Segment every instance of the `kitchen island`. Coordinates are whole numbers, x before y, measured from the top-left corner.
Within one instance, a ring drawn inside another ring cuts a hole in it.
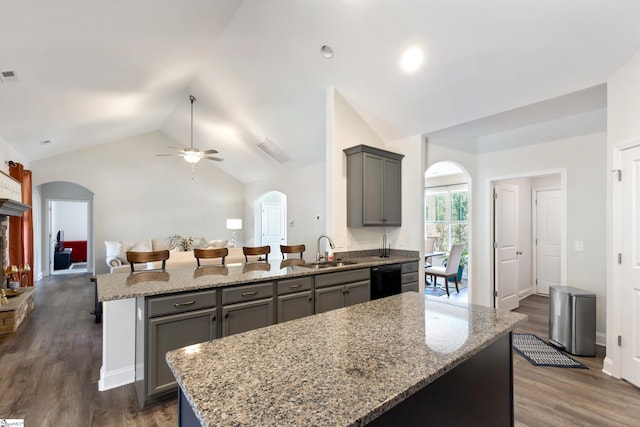
[[[389,297],[167,352],[166,360],[180,387],[179,409],[181,425],[296,425],[354,426],[359,425],[513,425],[513,396],[511,332],[526,316],[473,305],[457,305],[408,292]]]
[[[414,283],[409,289],[403,284],[403,290],[418,289],[418,251],[393,251],[389,258],[379,258],[375,252],[362,251],[343,254],[347,264],[314,268],[309,266],[290,265],[288,261],[297,262],[301,260],[271,260],[267,263],[243,263],[222,265],[210,265],[200,268],[183,268],[164,271],[143,271],[132,273],[101,274],[97,276],[97,299],[102,302],[103,340],[102,364],[98,386],[99,390],[106,390],[135,382],[136,364],[135,360],[136,344],[140,342],[136,337],[136,327],[143,315],[138,305],[145,299],[159,298],[205,292],[214,296],[206,307],[217,307],[211,336],[207,340],[233,331],[224,331],[228,319],[223,317],[224,304],[230,302],[224,296],[230,288],[253,287],[244,291],[248,296],[258,290],[272,289],[273,299],[269,324],[286,320],[290,313],[279,303],[291,297],[303,296],[302,292],[289,295],[281,295],[281,286],[300,286],[300,281],[311,285],[310,314],[325,310],[325,301],[343,297],[342,292],[328,292],[341,288],[327,285],[327,278],[337,275],[358,276],[357,280],[369,280],[369,268],[381,265],[395,264],[413,266],[412,273],[403,273],[402,280]],[[360,296],[369,299],[368,283],[360,282]],[[321,277],[325,286],[314,280]],[[181,347],[189,343],[184,342],[172,348]],[[179,303],[190,302],[190,297],[185,301],[173,301]],[[354,290],[348,295],[355,296]],[[300,303],[303,298],[296,298]],[[264,295],[258,291],[257,296]],[[152,393],[160,392],[159,388]],[[314,310],[314,304],[319,306]]]

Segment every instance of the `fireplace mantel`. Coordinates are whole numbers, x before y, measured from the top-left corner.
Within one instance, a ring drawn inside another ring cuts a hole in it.
[[[14,216],[21,217],[24,212],[31,208],[31,206],[9,199],[0,199],[0,216]]]

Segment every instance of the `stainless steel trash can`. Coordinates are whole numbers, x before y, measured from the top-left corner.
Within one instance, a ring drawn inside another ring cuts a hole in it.
[[[572,354],[582,356],[595,356],[596,299],[596,294],[576,288],[565,286],[550,287],[549,300],[549,333],[550,343]]]

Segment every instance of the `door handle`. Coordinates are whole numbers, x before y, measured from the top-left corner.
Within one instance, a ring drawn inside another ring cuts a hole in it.
[[[521,255],[524,253],[521,251],[516,251],[516,255]]]

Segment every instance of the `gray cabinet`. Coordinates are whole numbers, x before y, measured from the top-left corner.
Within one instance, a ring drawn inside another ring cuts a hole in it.
[[[419,292],[418,274],[419,266],[419,261],[404,263],[401,266],[401,280],[402,292],[412,291]]]
[[[351,227],[374,226],[401,226],[401,162],[403,155],[364,145],[359,145],[344,150],[347,157],[347,226]]]
[[[218,329],[216,311],[217,299],[215,290],[205,291],[154,297],[141,297],[136,300],[137,310],[135,366],[136,390],[141,408],[173,396],[177,390],[177,383],[165,360],[165,355],[167,351],[217,338]]]
[[[370,270],[368,268],[316,275],[315,279],[315,314],[320,313],[360,303],[365,302],[370,300]]]
[[[314,302],[312,290],[312,285],[313,281],[312,277],[301,277],[303,278],[288,279],[277,281],[277,322],[279,323],[304,317],[314,314]]]
[[[227,336],[271,325],[274,323],[274,303],[273,290],[274,286],[273,282],[259,284],[233,287],[222,290],[222,336]]]

